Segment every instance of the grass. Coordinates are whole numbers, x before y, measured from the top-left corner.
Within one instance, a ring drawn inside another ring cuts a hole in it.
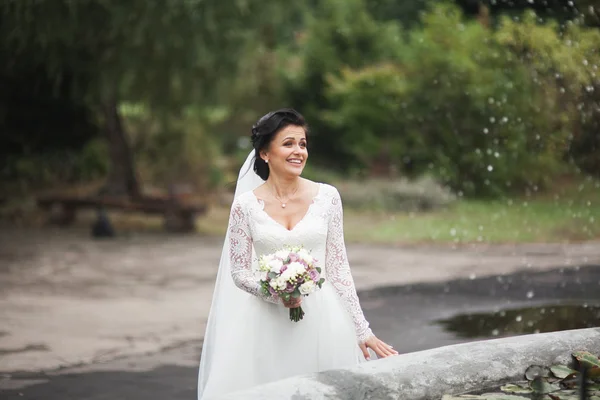
[[[557,183],[556,188],[550,192],[523,197],[491,201],[469,200],[460,200],[446,208],[424,213],[358,211],[345,208],[345,236],[347,241],[355,242],[391,244],[404,243],[478,243],[573,242],[600,239],[600,182],[588,179],[580,182]],[[198,220],[198,231],[210,235],[224,235],[229,211],[223,208],[216,208],[211,210],[206,216]]]
[[[567,242],[600,239],[600,183],[588,180],[578,184],[563,185],[551,193],[500,200],[488,201],[460,200],[445,209],[429,213],[373,213],[369,214],[347,211],[345,218],[345,232],[347,240],[364,242],[387,243],[441,242],[450,243],[489,242],[498,243],[546,242]]]

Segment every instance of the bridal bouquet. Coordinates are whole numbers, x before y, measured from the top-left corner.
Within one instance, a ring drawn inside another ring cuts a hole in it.
[[[297,298],[309,295],[322,286],[324,279],[320,277],[321,269],[315,265],[315,261],[308,251],[302,247],[287,247],[274,253],[266,255],[262,255],[259,260],[259,270],[265,273],[265,278],[260,280],[261,289],[267,296],[272,295],[279,295],[283,300],[288,301],[292,298]],[[300,306],[296,308],[290,308],[290,320],[297,322],[303,318],[304,312]]]

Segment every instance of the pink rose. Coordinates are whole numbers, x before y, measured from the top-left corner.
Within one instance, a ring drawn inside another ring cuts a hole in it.
[[[291,283],[288,282],[285,290],[286,293],[291,293],[295,290],[295,286]]]
[[[312,269],[309,271],[309,275],[312,281],[313,280],[314,282],[318,282],[320,277],[320,275],[316,269]]]

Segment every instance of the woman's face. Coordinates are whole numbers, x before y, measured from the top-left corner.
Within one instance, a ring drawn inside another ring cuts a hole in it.
[[[270,172],[280,176],[292,175],[295,176],[300,176],[302,172],[308,157],[306,132],[303,127],[291,125],[289,125],[277,133],[271,142],[267,150],[261,153],[261,157],[268,162]]]

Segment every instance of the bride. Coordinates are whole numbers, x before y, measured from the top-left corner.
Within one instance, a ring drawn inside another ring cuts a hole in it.
[[[282,109],[265,114],[252,128],[253,149],[240,172],[204,339],[199,372],[198,398],[203,399],[300,374],[351,366],[369,359],[369,348],[380,358],[398,354],[391,346],[378,339],[372,332],[362,312],[351,275],[344,242],[342,206],[339,192],[332,186],[307,180],[300,177],[307,160],[307,125],[302,115],[292,109]],[[300,245],[310,250],[320,267],[325,281],[321,289],[308,296],[284,302],[277,297],[265,296],[260,289],[257,271],[257,256],[277,251],[286,245]],[[301,306],[306,313],[300,322],[290,322],[288,309]]]

